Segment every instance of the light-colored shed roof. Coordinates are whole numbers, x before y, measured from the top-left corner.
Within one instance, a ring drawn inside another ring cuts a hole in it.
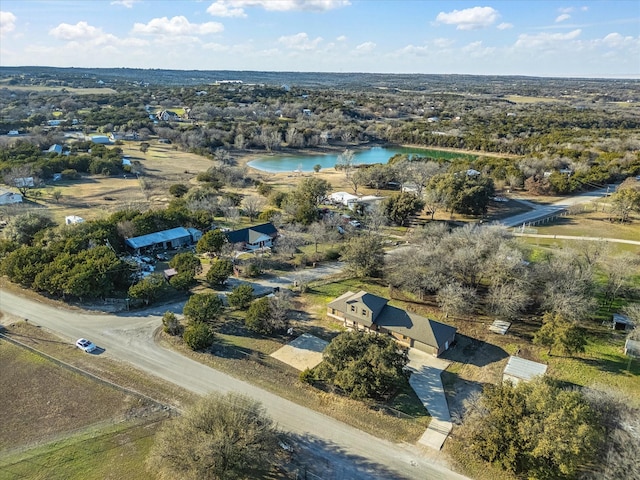
[[[182,238],[191,237],[190,231],[183,227],[179,227],[167,230],[132,238],[127,239],[126,242],[130,247],[135,249],[147,247],[164,242],[168,242]]]
[[[547,369],[547,365],[514,356],[511,356],[504,371],[504,375],[527,381],[531,380],[537,376],[544,375]]]

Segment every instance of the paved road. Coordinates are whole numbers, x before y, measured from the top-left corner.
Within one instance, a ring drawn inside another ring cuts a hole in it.
[[[548,205],[536,204],[532,202],[525,202],[534,208],[534,210],[503,219],[499,223],[509,227],[514,227],[538,220],[558,214],[570,207],[577,204],[592,202],[604,196],[609,192],[613,192],[615,188],[614,186],[574,196],[568,197]]]
[[[57,333],[71,342],[84,335],[106,350],[107,355],[130,363],[143,370],[196,393],[237,391],[260,400],[280,427],[296,436],[300,445],[312,450],[319,460],[309,469],[321,479],[414,479],[449,480],[465,478],[423,456],[417,446],[395,444],[377,438],[333,419],[203,365],[173,351],[162,348],[153,341],[153,333],[161,324],[161,314],[167,310],[166,306],[146,311],[114,315],[89,313],[41,303],[5,290],[0,290],[0,310],[29,321]]]

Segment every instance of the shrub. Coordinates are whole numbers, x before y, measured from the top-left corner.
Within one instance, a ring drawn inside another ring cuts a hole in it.
[[[272,333],[272,329],[270,327],[269,320],[271,316],[271,308],[269,300],[266,296],[258,300],[257,300],[250,305],[246,315],[245,324],[248,329],[257,333],[266,334]]]
[[[326,261],[336,261],[340,258],[341,254],[339,250],[335,249],[330,249],[326,251],[325,250],[324,259]]]
[[[279,210],[272,208],[268,208],[264,210],[257,216],[259,220],[267,222],[267,221],[271,221],[276,214],[280,213]]]
[[[189,189],[186,185],[179,183],[178,184],[174,184],[170,186],[169,191],[169,193],[175,197],[179,198],[183,196],[187,193]]]
[[[316,379],[311,369],[307,368],[306,369],[299,373],[299,380],[304,383],[306,383],[312,385]]]
[[[285,192],[281,192],[277,191],[270,194],[269,199],[269,203],[278,208],[282,208],[283,205],[288,197],[288,194]]]
[[[193,350],[202,350],[211,346],[214,340],[214,334],[209,325],[203,322],[193,322],[184,329],[183,338],[184,342]]]
[[[163,328],[164,332],[173,335],[178,335],[180,332],[180,324],[177,317],[173,312],[167,311],[163,316],[162,320],[163,324]]]
[[[259,276],[262,274],[262,270],[258,264],[254,262],[250,262],[252,263],[247,264],[244,271],[245,276],[250,278],[254,278]]]
[[[223,285],[228,278],[233,272],[233,265],[231,261],[227,259],[215,259],[212,263],[207,273],[206,278],[209,283],[213,286],[219,286]]]
[[[263,183],[259,183],[257,186],[257,192],[261,195],[267,197],[269,196],[273,189],[271,185]]]
[[[194,276],[191,272],[185,271],[178,274],[172,277],[169,281],[170,285],[177,290],[184,291],[188,290],[196,283]]]
[[[251,303],[254,297],[253,294],[253,288],[248,284],[245,283],[235,286],[230,294],[227,297],[230,306],[234,308],[243,309],[247,308]]]
[[[66,179],[75,179],[79,178],[79,175],[76,169],[66,169],[61,172],[63,178]]]

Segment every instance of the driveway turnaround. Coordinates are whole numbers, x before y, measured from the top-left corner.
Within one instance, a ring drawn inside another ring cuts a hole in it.
[[[431,416],[431,421],[426,431],[420,439],[419,443],[439,451],[452,429],[452,424],[448,405],[445,395],[440,373],[449,366],[449,362],[411,348],[409,352],[409,362],[408,367],[412,372],[409,383]]]
[[[322,362],[322,353],[328,344],[328,342],[310,334],[305,333],[281,348],[271,354],[271,357],[275,358],[301,371],[313,368]]]

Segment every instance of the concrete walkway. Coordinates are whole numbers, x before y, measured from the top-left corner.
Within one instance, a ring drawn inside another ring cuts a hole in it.
[[[433,449],[440,450],[452,428],[452,424],[448,405],[445,395],[440,373],[451,363],[414,349],[410,349],[408,367],[412,372],[409,383],[429,413],[432,419],[427,429],[418,442]]]

